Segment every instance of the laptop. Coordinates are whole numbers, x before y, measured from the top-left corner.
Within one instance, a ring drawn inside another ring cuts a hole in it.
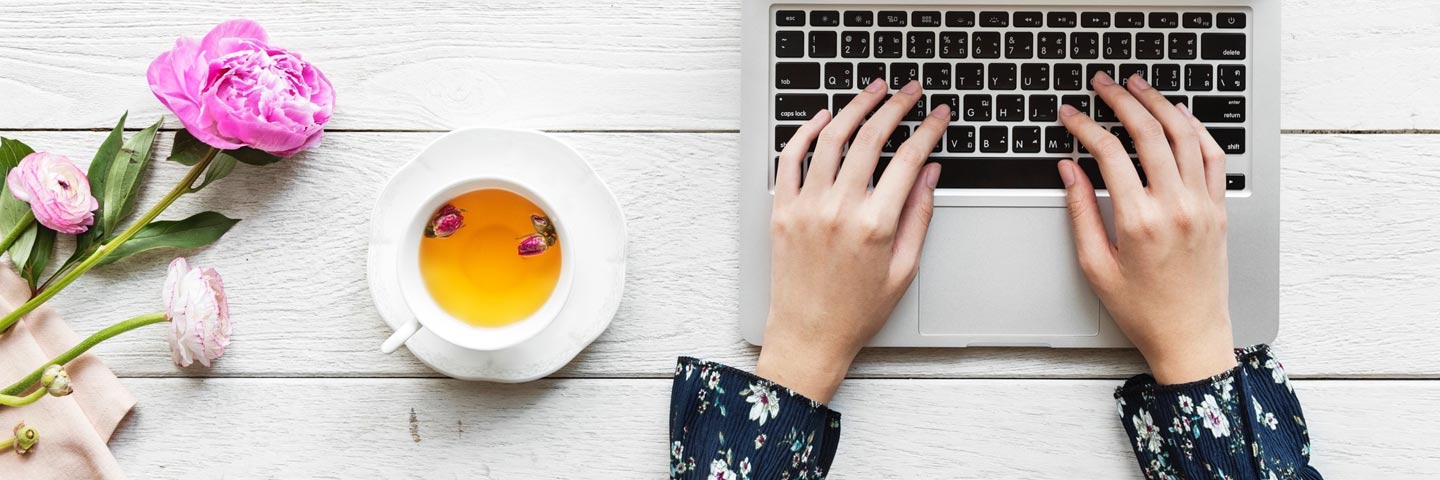
[[[769,220],[777,155],[799,125],[825,107],[837,112],[874,78],[883,78],[893,90],[916,78],[927,94],[891,137],[883,152],[893,153],[930,109],[942,101],[951,104],[954,120],[930,160],[943,164],[934,214],[917,278],[871,346],[950,347],[982,346],[1125,347],[1131,346],[1088,286],[1077,263],[1057,160],[1074,158],[1103,189],[1096,163],[1057,121],[1058,105],[1074,105],[1132,144],[1112,111],[1095,97],[1088,80],[1100,69],[1120,80],[1138,72],[1175,102],[1185,102],[1227,151],[1231,310],[1236,346],[1273,341],[1278,327],[1280,4],[1275,0],[1109,1],[1019,0],[970,3],[951,0],[867,1],[747,0],[743,2],[741,172],[741,331],[746,341],[761,345],[769,301]],[[1113,218],[1107,193],[1101,190],[1100,203],[1113,239]]]

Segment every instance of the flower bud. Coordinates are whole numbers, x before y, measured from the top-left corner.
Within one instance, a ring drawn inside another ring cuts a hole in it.
[[[33,427],[29,427],[22,422],[17,424],[14,430],[15,437],[13,447],[14,451],[20,455],[24,455],[38,443],[38,432]]]
[[[464,226],[463,221],[463,210],[458,209],[452,205],[446,204],[435,213],[426,228],[425,233],[426,237],[433,238],[443,238],[448,237]]]
[[[50,395],[57,397],[67,396],[73,392],[71,381],[67,373],[61,365],[49,365],[42,376],[41,383],[44,388],[46,388]]]
[[[545,252],[549,248],[545,238],[539,234],[533,234],[526,237],[519,243],[518,250],[519,255],[523,257],[528,257],[538,255]]]

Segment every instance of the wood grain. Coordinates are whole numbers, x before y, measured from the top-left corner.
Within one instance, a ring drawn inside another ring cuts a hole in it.
[[[275,44],[301,53],[325,71],[339,93],[333,129],[447,130],[456,126],[490,125],[572,130],[738,130],[740,3],[734,0],[626,1],[506,0],[480,2],[363,0],[210,2],[189,0],[107,0],[88,2],[7,0],[0,21],[0,128],[106,128],[125,109],[141,117],[153,117],[163,111],[144,82],[145,67],[180,36],[202,36],[214,23],[237,16],[255,19],[270,29]],[[1431,35],[1440,5],[1428,0],[1284,0],[1282,122],[1285,129],[1440,129],[1440,77],[1425,73],[1440,68],[1440,36]]]
[[[196,262],[215,265],[225,274],[236,321],[234,345],[214,369],[178,370],[170,364],[159,329],[128,334],[98,347],[109,365],[125,376],[429,376],[435,374],[403,351],[389,357],[378,352],[378,344],[389,333],[372,308],[364,278],[367,218],[386,176],[438,135],[429,133],[337,133],[312,153],[266,168],[240,166],[232,176],[176,204],[167,218],[211,208],[244,220],[218,245],[193,254]],[[1436,215],[1440,165],[1425,156],[1440,148],[1440,136],[1413,135],[1291,136],[1284,138],[1284,201],[1282,227],[1282,326],[1277,348],[1292,373],[1301,377],[1440,378],[1440,338],[1433,333],[1440,316],[1440,215]],[[626,297],[610,330],[558,375],[566,377],[663,377],[677,355],[690,354],[749,368],[756,350],[743,342],[737,332],[737,136],[733,134],[590,133],[560,135],[585,155],[622,202],[631,234]],[[953,378],[1121,378],[1144,369],[1137,355],[1127,350],[987,349],[877,349],[864,352],[852,371],[858,377]],[[156,252],[93,273],[53,300],[80,332],[88,332],[130,315],[157,310],[164,265],[175,252]],[[20,135],[36,147],[87,159],[103,132],[4,132],[0,135]],[[142,205],[147,205],[183,172],[176,163],[159,162]]]
[[[110,445],[125,469],[133,478],[423,478],[572,479],[581,471],[586,478],[663,479],[667,462],[668,379],[544,380],[518,386],[418,379],[126,379],[141,402]],[[998,479],[1077,478],[1140,479],[1110,395],[1118,382],[1075,380],[854,380],[844,385],[834,405],[844,414],[843,432],[833,478],[975,478]],[[1440,469],[1434,433],[1440,424],[1431,411],[1440,398],[1440,383],[1399,381],[1295,381],[1311,431],[1315,465],[1329,478],[1420,478]]]

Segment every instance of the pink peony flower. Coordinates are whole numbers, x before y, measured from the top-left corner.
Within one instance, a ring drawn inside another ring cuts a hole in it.
[[[26,156],[9,173],[6,180],[12,194],[17,199],[29,203],[35,217],[42,225],[62,233],[73,235],[83,233],[93,224],[94,216],[93,211],[99,207],[98,202],[91,194],[89,181],[85,173],[63,155],[43,152],[36,152]]]
[[[172,261],[163,289],[166,316],[170,319],[171,327],[169,341],[173,360],[181,367],[190,366],[195,359],[208,368],[212,361],[223,355],[230,341],[231,329],[227,300],[220,275],[215,269],[207,267],[190,268],[185,258],[181,257]]]
[[[178,38],[174,49],[160,55],[150,65],[147,76],[152,91],[180,120],[191,135],[210,146],[226,150],[249,146],[284,158],[321,143],[324,125],[330,120],[334,103],[334,92],[328,79],[316,68],[294,53],[268,45],[268,35],[257,23],[247,20],[231,20],[216,26],[202,39]]]

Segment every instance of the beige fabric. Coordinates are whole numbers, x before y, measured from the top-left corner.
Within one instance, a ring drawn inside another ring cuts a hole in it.
[[[18,422],[23,421],[37,429],[40,439],[36,447],[23,457],[10,450],[0,451],[0,477],[33,480],[56,478],[76,479],[80,478],[117,479],[125,476],[106,445],[117,426],[135,404],[135,399],[109,368],[93,355],[86,354],[66,366],[74,387],[74,394],[64,397],[47,397],[23,408],[0,407],[0,435],[8,436]],[[10,332],[0,336],[0,388],[7,386],[78,343],[83,337],[72,330],[55,310],[43,305],[31,313]],[[29,286],[15,272],[8,260],[0,260],[0,312],[10,312],[30,298]]]

